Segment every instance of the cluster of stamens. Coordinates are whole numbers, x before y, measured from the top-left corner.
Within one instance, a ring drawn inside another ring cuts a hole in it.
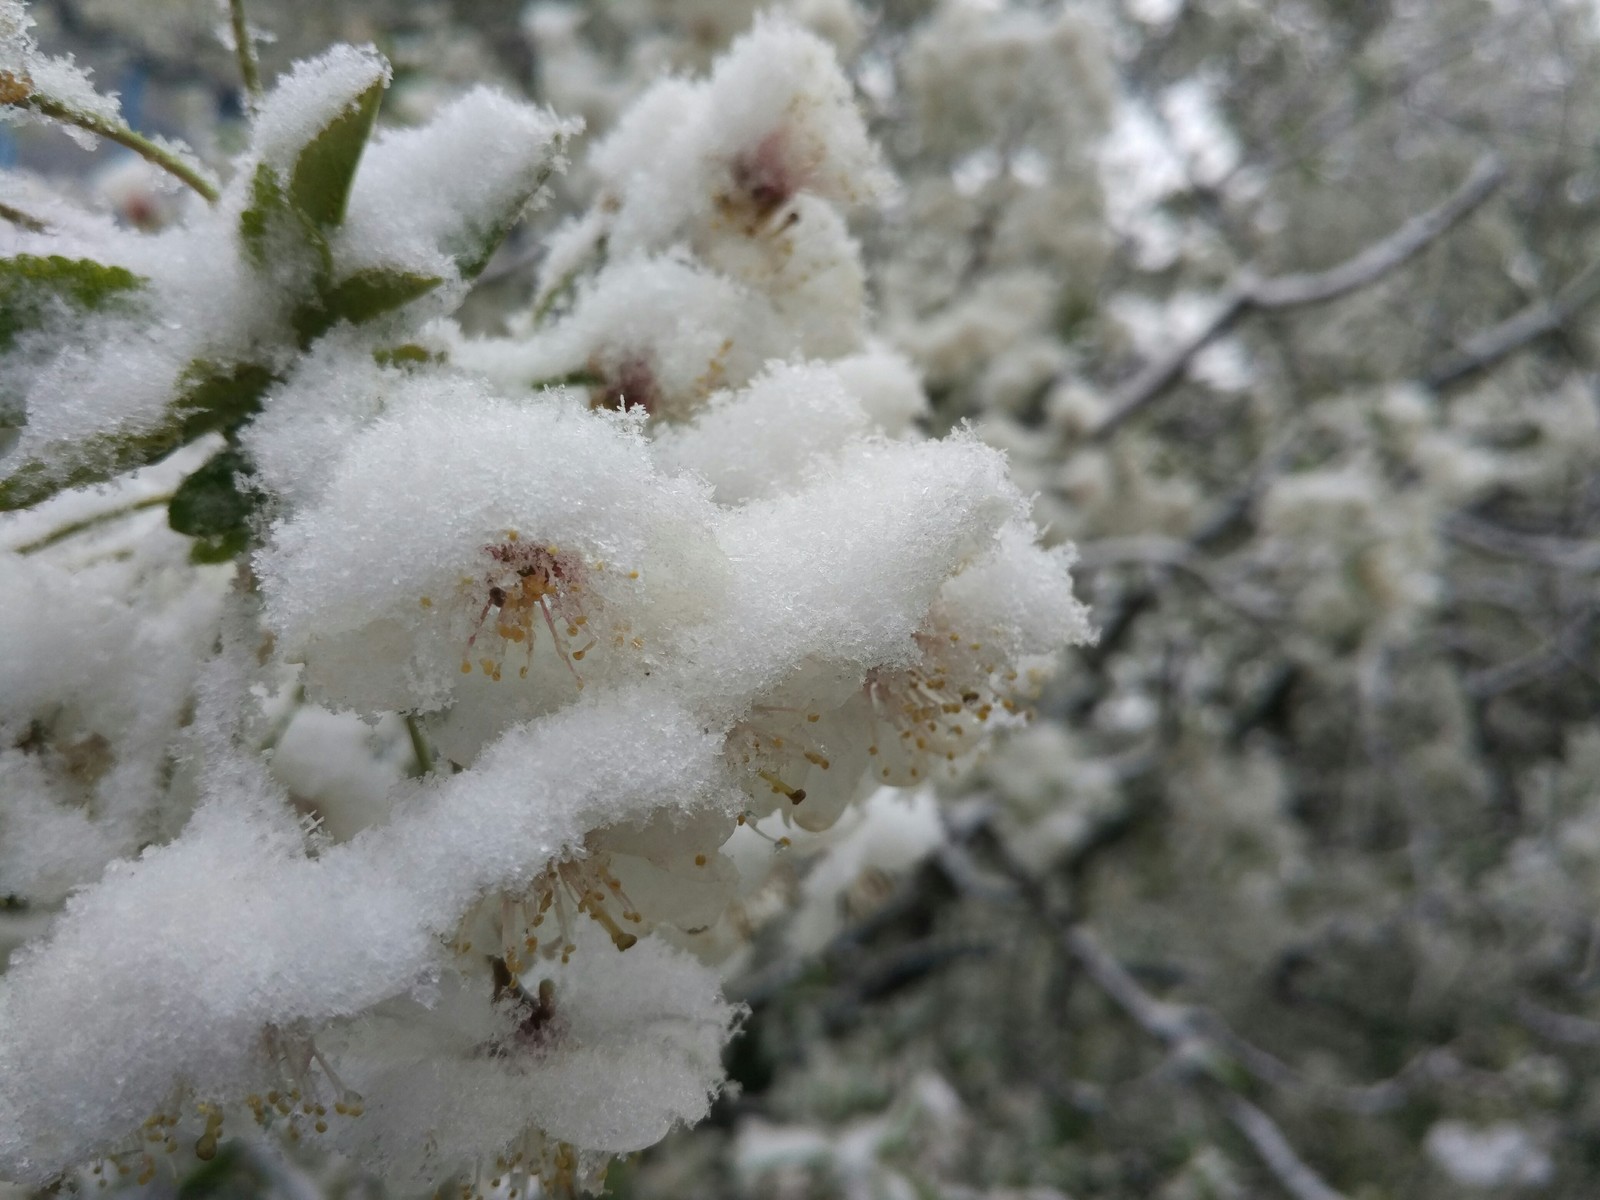
[[[874,715],[873,741],[868,755],[877,760],[876,773],[883,782],[917,783],[925,777],[924,761],[944,759],[950,765],[977,747],[978,736],[998,708],[1009,714],[1025,713],[1013,694],[1019,681],[1019,673],[982,658],[982,643],[968,641],[956,632],[918,634],[917,640],[923,651],[922,665],[895,669],[873,668],[863,686]],[[905,780],[897,780],[896,762],[905,761]],[[889,727],[887,731],[879,730],[880,721]]]
[[[108,1154],[90,1166],[90,1173],[98,1189],[106,1189],[113,1178],[123,1181],[131,1178],[141,1187],[152,1183],[158,1168],[157,1153],[164,1153],[170,1165],[179,1148],[178,1129],[181,1118],[176,1105],[172,1112],[158,1112],[143,1122],[137,1136],[138,1146]],[[173,1175],[177,1176],[177,1167],[173,1166]]]
[[[660,376],[648,351],[598,353],[590,358],[581,378],[589,386],[590,408],[618,411],[642,410],[651,419],[671,419],[684,417],[709,395],[727,385],[728,359],[734,347],[734,340],[728,337],[706,363],[705,370],[685,388],[672,388]]]
[[[520,976],[534,961],[558,958],[565,965],[577,948],[574,933],[577,916],[585,916],[602,926],[618,950],[628,950],[639,938],[625,926],[641,926],[644,918],[624,892],[621,882],[609,869],[609,857],[601,853],[588,858],[563,860],[547,867],[520,896],[500,896],[498,955],[514,978]],[[469,955],[474,949],[468,929],[470,916],[453,944],[457,952]]]
[[[715,200],[722,218],[740,226],[747,236],[754,236],[771,223],[808,184],[817,164],[806,161],[795,153],[793,137],[788,129],[781,127],[770,132],[752,147],[738,153],[728,165],[732,189],[717,193]],[[800,219],[798,210],[789,209],[776,231],[786,229]]]
[[[164,1152],[170,1165],[180,1147],[179,1129],[184,1120],[182,1114],[183,1104],[180,1098],[174,1100],[168,1109],[156,1113],[143,1122],[137,1136],[138,1146],[109,1154],[89,1168],[98,1188],[106,1188],[113,1177],[125,1180],[131,1176],[139,1186],[148,1185],[154,1179],[158,1165],[157,1153]],[[205,1162],[216,1156],[224,1116],[218,1105],[200,1100],[192,1109],[204,1122],[203,1131],[194,1145],[195,1156]],[[178,1167],[172,1166],[174,1177],[178,1175]]]
[[[567,1143],[551,1138],[537,1130],[531,1130],[520,1138],[511,1153],[497,1157],[490,1168],[477,1170],[472,1178],[434,1192],[434,1200],[521,1200],[525,1197],[546,1197],[552,1200],[567,1200],[583,1195],[598,1195],[603,1191],[609,1156],[581,1151]]]
[[[246,1103],[256,1123],[264,1128],[282,1125],[290,1142],[298,1142],[306,1125],[318,1134],[327,1133],[329,1114],[354,1118],[364,1113],[362,1098],[345,1085],[309,1037],[269,1026],[263,1036],[264,1049],[271,1060],[280,1086],[247,1096]],[[106,1188],[112,1178],[131,1179],[142,1187],[151,1183],[157,1173],[159,1152],[174,1157],[180,1148],[180,1128],[193,1122],[185,1120],[182,1088],[167,1107],[149,1117],[140,1127],[137,1146],[110,1153],[89,1168],[98,1188]],[[208,1100],[194,1102],[189,1112],[201,1122],[201,1130],[193,1145],[195,1157],[208,1162],[218,1154],[225,1121],[223,1107]]]
[[[517,669],[518,678],[526,678],[533,660],[534,646],[542,627],[579,688],[585,684],[577,666],[600,642],[592,631],[590,612],[585,611],[588,576],[606,572],[604,562],[584,563],[576,556],[549,545],[537,545],[524,541],[516,530],[507,530],[504,541],[482,547],[492,566],[481,577],[462,576],[459,590],[482,601],[459,669],[466,675],[478,670],[496,683],[502,680],[510,647],[522,646],[525,659]],[[643,646],[624,623],[610,630],[615,647]],[[433,598],[425,596],[419,601],[424,609],[433,607]],[[487,631],[492,634],[480,648],[479,641]],[[628,572],[628,579],[638,579],[638,572]]]
[[[820,770],[829,770],[832,764],[821,748],[797,729],[803,727],[791,718],[803,716],[805,725],[813,725],[820,721],[820,714],[812,711],[757,705],[749,718],[736,724],[728,735],[725,752],[729,761],[747,770],[774,794],[785,798],[793,805],[800,805],[806,798],[806,791],[785,781],[780,771],[797,756]],[[787,732],[779,732],[780,721],[791,729]]]
[[[345,1084],[308,1034],[269,1026],[264,1036],[264,1045],[278,1077],[278,1086],[263,1094],[253,1093],[245,1099],[257,1124],[266,1127],[279,1122],[286,1126],[286,1135],[291,1142],[299,1142],[305,1125],[317,1134],[327,1133],[329,1114],[353,1118],[361,1116],[364,1110],[362,1098]]]

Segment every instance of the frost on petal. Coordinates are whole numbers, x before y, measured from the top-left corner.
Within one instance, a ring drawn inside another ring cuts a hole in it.
[[[710,482],[719,503],[736,503],[786,490],[803,482],[822,459],[869,431],[866,413],[830,367],[819,365],[772,366],[744,390],[717,394],[691,424],[660,427],[652,446],[656,461],[673,474],[692,472]]]
[[[929,408],[928,399],[916,370],[904,356],[882,345],[870,344],[865,350],[834,360],[831,364],[848,390],[857,398],[878,428],[890,436],[900,436],[912,430],[916,421],[926,416]]]
[[[814,357],[833,357],[857,352],[865,341],[866,287],[859,246],[849,234],[843,216],[817,197],[802,195],[789,207],[790,219],[756,239],[725,229],[712,230],[696,247],[709,265],[765,295],[796,337],[801,353]]]
[[[353,714],[329,712],[314,705],[301,705],[292,712],[274,747],[270,767],[273,777],[294,796],[297,808],[315,817],[319,835],[345,842],[362,829],[377,825],[390,814],[393,797],[403,793],[402,780],[415,758],[398,720],[370,724]]]
[[[589,166],[595,171],[615,204],[629,193],[651,187],[651,174],[661,171],[671,160],[676,137],[708,119],[706,84],[673,77],[663,78],[644,91],[623,113],[612,130],[590,151]]]
[[[886,194],[892,184],[867,133],[831,46],[781,19],[760,20],[752,31],[735,42],[703,87],[675,82],[658,85],[596,156],[597,165],[617,194],[619,207],[612,234],[617,249],[660,248],[686,234],[696,238],[707,226],[722,225],[754,236],[802,194],[849,207]]]
[[[48,937],[15,956],[0,989],[0,1176],[39,1182],[132,1134],[157,1106],[188,1095],[231,1106],[269,1085],[282,1065],[271,1030],[316,1030],[425,990],[448,954],[441,940],[486,894],[528,887],[554,857],[575,852],[588,829],[666,809],[703,807],[722,793],[715,738],[669,689],[647,687],[608,693],[507,735],[485,753],[478,767],[402,798],[389,822],[308,858],[302,828],[279,792],[251,760],[211,762],[203,786],[209,800],[177,841],[112,868],[99,886],[72,898]],[[577,992],[579,1005],[642,1029],[661,1013],[654,1040],[683,1036],[640,1068],[650,1088],[643,1108],[607,1107],[602,1091],[628,1086],[625,1061],[607,1083],[591,1079],[587,1129],[618,1138],[700,1114],[717,1077],[715,1055],[701,1056],[725,1034],[727,1016],[697,974],[662,968],[667,990],[633,986],[606,1001]],[[605,1057],[606,1029],[593,1032],[591,1065]],[[605,970],[597,953],[574,958],[588,969]]]
[[[744,384],[768,358],[789,356],[797,348],[797,340],[767,298],[674,254],[652,258],[636,257],[610,262],[579,293],[571,311],[550,328],[524,340],[464,340],[455,345],[455,360],[513,392],[540,383],[564,382],[587,387],[592,405],[615,409],[637,409],[667,420],[688,417],[716,389]]]
[[[1002,529],[995,549],[950,579],[941,590],[934,612],[935,621],[962,630],[974,640],[982,640],[1002,659],[1015,662],[1027,657],[1052,655],[1069,646],[1093,641],[1087,608],[1073,596],[1070,570],[1077,556],[1070,545],[1047,549],[1038,546],[1032,525],[1018,520]]]
[[[931,778],[938,769],[950,770],[979,750],[996,729],[1022,723],[1062,649],[1094,640],[1085,607],[1072,595],[1070,568],[1074,556],[1070,546],[1048,551],[1037,546],[1031,525],[1015,520],[1002,529],[994,548],[946,581],[917,634],[919,659],[907,665],[882,665],[870,671],[864,691],[870,711],[865,722],[871,733],[869,779],[893,786],[915,785]]]
[[[722,1077],[720,1053],[737,1012],[721,999],[714,974],[661,943],[647,939],[625,955],[606,954],[601,944],[583,970],[572,970],[565,994],[570,1021],[529,1095],[529,1111],[535,1123],[552,1135],[581,1147],[624,1152],[651,1145],[679,1123],[693,1123],[704,1116]],[[563,1001],[562,978],[555,977],[558,1010]]]
[[[180,724],[191,697],[197,664],[210,648],[220,602],[218,581],[149,553],[138,559],[71,571],[37,558],[6,555],[0,573],[0,791],[0,892],[43,904],[55,902],[72,887],[94,880],[109,860],[135,852],[141,843],[167,831],[164,804]]]
[[[707,140],[710,153],[725,164],[730,179],[752,205],[774,204],[802,190],[846,206],[881,197],[893,184],[868,133],[832,47],[782,19],[760,19],[751,32],[736,41],[716,67],[709,81],[707,107],[720,117]]]
[[[280,526],[259,561],[270,624],[290,658],[304,660],[312,698],[366,712],[447,706],[466,676],[499,686],[499,726],[571,698],[581,681],[639,670],[666,629],[699,616],[721,586],[722,571],[710,531],[710,505],[697,484],[658,478],[639,435],[555,397],[518,405],[484,396],[469,406],[450,396],[420,401],[373,426],[352,445],[320,501]]]
[[[735,509],[722,519],[719,541],[735,570],[728,600],[719,620],[683,633],[684,674],[708,697],[765,696],[765,703],[795,707],[816,703],[832,707],[859,688],[862,674],[876,663],[910,661],[916,656],[914,635],[944,581],[968,561],[984,552],[1005,520],[1022,515],[1026,504],[1008,481],[1003,456],[967,436],[955,436],[939,442],[911,443],[856,442],[798,489]]]
[[[860,610],[829,609],[802,566],[792,567],[784,597],[767,599],[774,607],[789,603],[790,623],[780,632],[747,626],[739,636],[745,645],[764,644],[789,673],[746,685],[754,699],[731,727],[726,751],[758,815],[779,809],[805,830],[825,829],[871,785],[913,786],[969,758],[996,728],[1020,722],[1056,652],[1090,637],[1085,610],[1071,595],[1070,552],[1038,549],[998,455],[963,438],[937,443],[873,445],[845,454],[838,474],[861,469],[882,486],[904,471],[923,485],[899,500],[905,511],[871,515],[816,512],[818,536],[852,549],[830,580],[887,602],[869,626]],[[741,532],[788,503],[828,504],[821,496],[805,492],[747,506],[726,523]],[[762,571],[751,554],[730,548],[730,558],[745,567],[735,588],[751,587]],[[694,655],[703,668],[734,672],[738,666],[718,647]],[[900,571],[900,590],[869,572],[892,564]],[[805,545],[812,571],[827,560],[828,548]],[[845,492],[837,474],[817,491]],[[897,502],[891,485],[879,493],[879,502]],[[749,601],[736,589],[731,615]],[[867,537],[887,543],[868,552],[861,544]],[[943,518],[935,527],[920,526],[933,513]],[[710,626],[702,635],[715,638],[722,627]],[[791,552],[803,535],[788,533]]]
[[[6,1118],[0,1132],[0,1171],[8,1178],[43,1180],[61,1166],[78,1160],[137,1126],[185,1079],[213,1094],[234,1092],[254,1082],[253,1058],[263,1014],[285,1007],[305,973],[272,974],[271,957],[260,944],[237,940],[250,918],[214,901],[219,886],[260,906],[257,919],[302,922],[301,935],[314,939],[328,914],[276,890],[285,868],[301,851],[301,831],[290,812],[259,793],[233,810],[203,812],[178,843],[147,853],[139,864],[115,863],[96,889],[72,897],[48,940],[30,945],[16,955],[0,986],[0,1108]]]
[[[366,340],[349,330],[334,330],[305,356],[292,376],[264,398],[263,412],[242,433],[241,440],[254,465],[258,487],[286,511],[304,506],[322,494],[356,435],[381,416],[398,414],[413,405],[431,399],[436,406],[466,408],[480,401],[482,389],[461,374],[419,367],[403,369],[377,363]]]
[[[480,1161],[506,1163],[505,1175],[537,1174],[548,1147],[556,1141],[578,1150],[625,1153],[654,1143],[674,1126],[703,1118],[722,1080],[720,1053],[737,1011],[721,999],[714,973],[652,938],[619,955],[596,933],[585,932],[570,965],[550,964],[533,995],[508,986],[494,1008],[451,981],[431,1012],[406,1003],[326,1040],[346,1081],[365,1098],[363,1120],[338,1127],[332,1144],[391,1173],[426,1185],[448,1179]]]

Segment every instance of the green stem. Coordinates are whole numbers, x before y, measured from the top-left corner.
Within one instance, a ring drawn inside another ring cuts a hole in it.
[[[416,718],[415,714],[407,713],[403,718],[410,740],[415,759],[416,775],[420,777],[430,774],[433,769],[433,758]]]
[[[547,320],[557,303],[572,293],[580,276],[593,263],[603,264],[608,250],[608,236],[601,235],[583,258],[551,286],[535,307],[532,314],[532,323],[537,328]]]
[[[137,512],[167,504],[172,498],[171,493],[151,496],[65,525],[40,538],[17,547],[16,552],[22,555],[29,555],[57,544],[80,533]]]
[[[253,99],[262,95],[262,86],[257,62],[245,15],[243,0],[229,0],[230,17],[236,53],[244,87],[248,96]]]
[[[43,116],[69,124],[123,146],[182,181],[211,204],[219,199],[219,190],[192,166],[166,148],[138,133],[126,125],[69,107],[50,97],[34,92],[23,99],[19,105]]]
[[[287,708],[271,728],[264,739],[256,749],[260,753],[275,750],[305,702],[306,694],[305,684],[301,683],[296,685]],[[248,578],[248,585],[244,590],[255,591],[253,576],[241,573],[241,583]]]
[[[21,210],[0,202],[0,218],[31,232],[38,233],[48,232],[49,226],[43,221]]]
[[[539,390],[554,387],[596,387],[604,383],[604,379],[594,372],[580,370],[564,375],[531,381],[528,386],[532,390]]]

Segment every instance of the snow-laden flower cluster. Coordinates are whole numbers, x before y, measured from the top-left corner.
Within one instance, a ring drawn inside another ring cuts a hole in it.
[[[592,1187],[608,1160],[703,1116],[722,1079],[719,1052],[739,1014],[687,946],[707,952],[742,875],[724,847],[740,827],[781,853],[789,827],[821,831],[881,787],[919,784],[970,759],[995,729],[1017,724],[1055,652],[1089,636],[1064,549],[1043,550],[1002,455],[964,432],[928,441],[914,427],[925,400],[910,365],[868,338],[863,269],[844,214],[892,190],[828,45],[772,19],[737,42],[703,82],[669,77],[647,92],[590,156],[598,195],[552,242],[535,302],[506,338],[469,338],[445,316],[553,165],[574,128],[497,93],[470,92],[416,130],[370,134],[390,71],[376,51],[344,47],[295,68],[258,105],[252,145],[215,201],[153,238],[53,210],[3,236],[6,394],[21,427],[0,471],[13,534],[6,542],[0,893],[45,906],[78,884],[47,933],[18,950],[0,981],[0,1176],[43,1185],[84,1164],[149,1173],[160,1150],[210,1153],[243,1121],[345,1153],[407,1185],[481,1176]],[[58,491],[148,464],[109,512],[104,497]],[[5,53],[38,57],[13,3]],[[165,503],[172,532],[130,520]]]

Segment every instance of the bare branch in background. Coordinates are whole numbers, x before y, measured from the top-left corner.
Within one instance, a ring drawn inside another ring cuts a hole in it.
[[[1344,1200],[1343,1194],[1330,1186],[1302,1159],[1272,1118],[1232,1090],[1223,1079],[1221,1047],[1209,1037],[1197,1009],[1160,1000],[1149,994],[1082,922],[1065,922],[1052,915],[1054,909],[1042,888],[1001,846],[1003,870],[1036,915],[1049,924],[1057,947],[1141,1030],[1159,1043],[1186,1068],[1184,1077],[1210,1093],[1231,1124],[1251,1143],[1259,1158],[1293,1200]]]
[[[1211,315],[1201,327],[1114,392],[1111,412],[1091,433],[1092,440],[1103,441],[1159,397],[1180,378],[1194,356],[1249,313],[1282,311],[1331,301],[1372,285],[1407,262],[1486,202],[1503,181],[1506,172],[1496,157],[1481,158],[1457,191],[1433,208],[1412,218],[1388,236],[1326,271],[1293,273],[1263,280],[1246,267],[1223,290]]]
[[[1491,368],[1513,353],[1541,337],[1560,330],[1583,309],[1600,297],[1600,260],[1584,268],[1554,299],[1536,301],[1505,320],[1467,339],[1458,354],[1440,363],[1428,371],[1423,380],[1431,387],[1443,389],[1464,381]]]

